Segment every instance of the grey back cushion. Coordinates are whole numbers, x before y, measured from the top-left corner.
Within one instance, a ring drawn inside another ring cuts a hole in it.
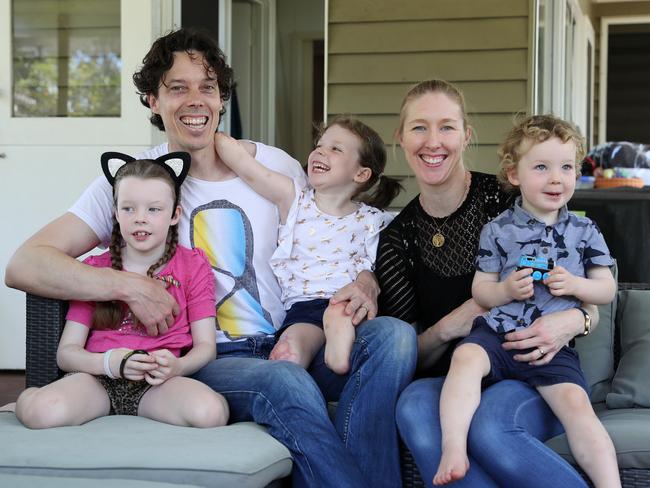
[[[606,397],[607,407],[611,409],[642,407],[650,407],[650,290],[623,290],[619,302],[619,333],[621,348],[621,356],[617,370],[611,384],[611,390]]]
[[[587,382],[591,389],[590,396],[592,403],[604,402],[607,395],[611,389],[611,384],[614,373],[615,320],[617,311],[617,303],[616,298],[611,304],[598,306],[599,316],[598,326],[589,335],[584,337],[578,336],[575,341],[575,348],[579,354],[581,366],[585,374]],[[616,266],[612,266],[612,272],[616,280],[617,277]]]

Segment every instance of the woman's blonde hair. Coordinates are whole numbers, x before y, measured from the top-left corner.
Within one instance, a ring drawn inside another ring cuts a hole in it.
[[[523,155],[535,145],[556,137],[564,143],[573,142],[576,148],[575,162],[576,166],[576,176],[580,175],[580,164],[585,155],[585,140],[576,127],[571,123],[550,114],[523,117],[517,120],[498,150],[500,166],[497,176],[503,188],[507,191],[514,191],[518,190],[509,182],[508,173],[516,168]]]
[[[464,97],[461,91],[454,85],[442,79],[433,79],[420,82],[411,88],[404,97],[401,104],[399,118],[399,124],[394,137],[399,138],[403,131],[407,107],[410,102],[428,93],[442,93],[446,95],[458,105],[462,116],[463,130],[469,127]]]

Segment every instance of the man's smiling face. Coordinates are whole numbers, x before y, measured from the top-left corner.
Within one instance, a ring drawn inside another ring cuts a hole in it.
[[[223,105],[216,76],[213,71],[206,71],[203,56],[197,52],[175,52],[173,66],[164,74],[157,96],[149,95],[149,103],[153,112],[162,117],[170,150],[183,150],[191,153],[212,146],[214,134],[219,124],[219,115]]]

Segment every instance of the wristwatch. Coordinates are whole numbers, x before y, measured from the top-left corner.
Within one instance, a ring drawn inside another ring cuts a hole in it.
[[[578,309],[584,316],[584,330],[581,335],[584,336],[588,335],[591,331],[591,318],[589,314],[584,308],[580,307]]]

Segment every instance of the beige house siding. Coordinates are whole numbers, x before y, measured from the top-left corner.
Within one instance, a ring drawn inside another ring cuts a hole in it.
[[[514,113],[529,111],[530,104],[530,58],[531,2],[524,0],[493,0],[487,1],[465,0],[406,0],[402,3],[391,0],[328,0],[327,87],[327,111],[329,117],[344,113],[356,115],[377,130],[390,147],[398,120],[398,112],[402,97],[413,84],[428,78],[443,78],[456,84],[465,94],[470,121],[475,130],[475,141],[466,158],[466,164],[469,168],[492,173],[496,171],[496,149],[504,134],[511,125]],[[407,190],[393,204],[397,207],[404,206],[418,191],[399,147],[393,151],[389,146],[388,174],[401,177]]]

